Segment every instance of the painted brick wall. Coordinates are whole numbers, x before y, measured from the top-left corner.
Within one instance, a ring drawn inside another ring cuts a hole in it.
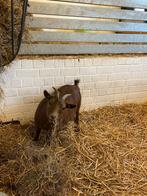
[[[133,102],[143,102],[147,100],[147,57],[144,56],[140,57],[115,57],[100,57],[76,59],[55,59],[37,60],[19,59],[13,62],[1,75],[0,84],[4,91],[5,97],[1,100],[0,109],[0,119],[4,121],[15,119],[23,121],[27,121],[32,119],[37,105],[41,98],[43,90],[46,89],[50,91],[52,86],[59,86],[67,83],[72,84],[75,78],[80,78],[81,82],[80,84],[82,95],[82,109],[91,109],[106,105]]]

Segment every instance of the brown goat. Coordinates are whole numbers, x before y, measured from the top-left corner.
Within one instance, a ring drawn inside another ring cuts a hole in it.
[[[79,131],[79,112],[81,104],[81,96],[80,89],[78,85],[80,81],[79,80],[75,80],[74,83],[74,85],[66,85],[62,86],[58,89],[60,93],[60,98],[66,95],[67,94],[71,94],[71,96],[68,96],[66,99],[66,107],[63,111],[62,107],[59,114],[59,120],[60,130],[70,121],[74,121],[76,125],[76,131]],[[72,104],[74,106],[77,106],[72,109],[73,110],[68,109],[68,103],[71,109]]]
[[[55,133],[56,132],[62,129],[68,122],[69,121],[75,121],[77,130],[79,130],[79,111],[81,103],[81,97],[80,90],[78,86],[79,82],[79,80],[75,80],[74,85],[67,85],[61,86],[57,91],[54,87],[55,92],[51,94],[49,94],[45,89],[44,93],[44,97],[45,97],[39,104],[35,114],[35,119],[36,135],[34,139],[34,140],[38,140],[42,128],[48,131],[49,136],[51,136],[53,129]]]

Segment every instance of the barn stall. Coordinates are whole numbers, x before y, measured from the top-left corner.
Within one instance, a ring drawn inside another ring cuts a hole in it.
[[[42,1],[30,0],[27,10],[25,25],[26,32],[22,42],[18,57],[10,64],[4,68],[0,78],[1,87],[3,91],[3,95],[1,98],[1,110],[0,117],[1,121],[0,132],[0,160],[0,190],[11,195],[36,195],[40,196],[45,195],[146,195],[147,191],[146,186],[147,182],[146,177],[146,142],[147,120],[147,107],[146,103],[147,97],[147,68],[146,63],[147,43],[147,23],[146,2],[137,0],[133,1],[125,0],[119,1],[91,0]],[[77,78],[81,79],[80,86],[82,97],[82,103],[80,121],[81,129],[80,133],[75,133],[71,124],[53,140],[49,147],[45,137],[45,133],[42,133],[40,141],[36,144],[32,140],[34,133],[33,117],[37,106],[42,97],[43,90],[46,89],[50,91],[52,86],[60,86],[64,84],[71,83]],[[21,125],[7,124],[11,119],[21,121]]]

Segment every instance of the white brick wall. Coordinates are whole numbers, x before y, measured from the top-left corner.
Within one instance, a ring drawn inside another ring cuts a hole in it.
[[[25,59],[21,60],[16,60],[8,67],[5,70],[1,75],[0,85],[4,89],[5,96],[0,105],[0,120],[7,121],[7,120],[16,119],[23,121],[31,120],[33,116],[38,103],[43,96],[42,93],[45,88],[50,91],[52,86],[59,86],[67,83],[72,84],[75,78],[80,78],[81,82],[80,84],[82,95],[82,109],[92,109],[100,106],[114,104],[133,102],[140,102],[147,101],[147,57],[143,56],[137,57],[100,57],[76,59],[60,59],[30,60]]]

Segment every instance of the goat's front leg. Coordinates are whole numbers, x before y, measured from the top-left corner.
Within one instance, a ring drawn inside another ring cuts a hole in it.
[[[38,141],[39,139],[39,137],[41,130],[40,128],[36,128],[36,134],[33,140],[34,141]]]
[[[78,132],[80,131],[79,122],[79,111],[77,111],[76,114],[74,122],[75,124],[75,131]]]
[[[49,146],[52,138],[52,131],[50,130],[45,130],[47,131],[46,142],[50,143],[49,144]]]

